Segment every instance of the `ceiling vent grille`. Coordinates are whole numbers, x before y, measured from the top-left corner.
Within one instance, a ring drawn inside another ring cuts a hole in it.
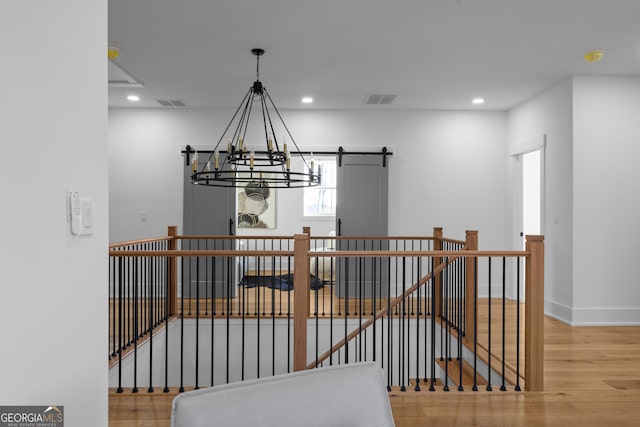
[[[181,100],[175,100],[159,99],[155,99],[156,102],[160,105],[164,107],[187,107],[188,105],[185,101]]]
[[[365,98],[363,104],[368,105],[388,105],[392,103],[398,95],[390,94],[368,94]]]

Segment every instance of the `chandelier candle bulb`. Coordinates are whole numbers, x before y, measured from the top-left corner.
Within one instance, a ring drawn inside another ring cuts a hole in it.
[[[254,166],[254,160],[255,154],[254,150],[251,150],[250,155],[250,169],[253,170]]]
[[[271,135],[270,134],[268,141],[268,150],[270,153],[273,152],[273,143]]]
[[[216,150],[214,153],[214,166],[215,170],[218,170],[219,168],[219,151]]]

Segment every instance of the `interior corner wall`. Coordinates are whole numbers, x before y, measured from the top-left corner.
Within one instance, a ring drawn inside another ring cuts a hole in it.
[[[299,110],[282,112],[288,127],[302,150],[337,150],[341,145],[347,150],[380,150],[384,146],[394,153],[389,159],[389,233],[393,235],[431,235],[434,226],[443,226],[446,236],[463,239],[466,229],[479,229],[480,248],[485,249],[504,249],[507,198],[506,143],[506,112],[454,112],[387,110]],[[210,148],[215,144],[233,114],[233,110],[211,109],[119,109],[109,110],[110,226],[110,242],[165,234],[167,225],[182,225],[182,158],[179,151],[186,145]],[[302,216],[302,190],[279,190],[277,197],[277,229],[262,232],[282,235],[300,233],[303,225],[311,225],[313,234],[327,233],[335,227],[333,221],[321,220],[306,221]],[[147,211],[147,222],[140,221],[140,211]]]
[[[638,240],[640,236],[640,169],[637,164],[640,157],[640,76],[592,77],[581,76],[573,78],[574,106],[573,193],[574,215],[573,256],[574,324],[599,324],[640,325],[640,288],[638,284]]]
[[[572,80],[568,79],[508,111],[508,142],[510,147],[530,138],[546,134],[544,195],[545,241],[545,312],[568,323],[572,322],[574,300],[573,287],[573,208],[572,204],[573,194],[572,154],[573,146],[573,124]],[[514,184],[516,175],[515,158],[509,157],[510,201],[508,225],[511,237],[517,233],[514,202],[516,191]]]
[[[34,0],[2,2],[0,6],[0,34],[3,41],[5,65],[1,68],[3,101],[1,105],[3,151],[0,157],[0,186],[3,197],[1,216],[3,228],[0,250],[0,325],[2,344],[0,355],[0,405],[63,405],[66,427],[106,427],[108,423],[107,341],[108,313],[107,247],[108,243],[107,134],[107,2],[76,0],[57,2]],[[67,221],[66,192],[72,189],[79,191],[82,197],[93,200],[93,236],[72,236]]]

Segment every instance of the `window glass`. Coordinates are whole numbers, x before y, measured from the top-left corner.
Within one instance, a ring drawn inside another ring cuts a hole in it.
[[[304,216],[335,216],[336,208],[336,159],[333,157],[325,158],[315,159],[316,166],[320,177],[320,186],[308,187],[304,188]]]

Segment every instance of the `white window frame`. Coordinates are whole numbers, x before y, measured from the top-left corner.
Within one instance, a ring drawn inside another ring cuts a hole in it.
[[[336,185],[337,171],[337,158],[334,156],[323,156],[314,158],[317,168],[322,168],[323,172],[320,177],[320,185],[312,187],[304,187],[303,204],[303,217],[308,218],[322,218],[331,219],[335,218],[336,212],[337,189]],[[317,207],[316,212],[308,213],[306,208],[308,195],[312,193],[316,193],[319,190],[328,190],[333,193],[332,199],[333,203],[333,212],[319,212],[319,207],[317,203],[313,204]],[[332,163],[332,167],[327,167],[327,163]],[[332,176],[326,175],[332,171]]]

